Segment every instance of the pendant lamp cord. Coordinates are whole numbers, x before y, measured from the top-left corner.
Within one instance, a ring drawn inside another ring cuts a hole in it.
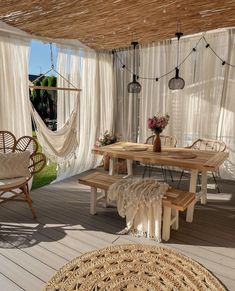
[[[136,59],[135,52],[135,42],[134,45],[134,50],[133,54],[134,52],[133,65],[134,71],[134,75],[136,75],[136,66],[135,61],[136,63],[135,57]]]
[[[179,59],[179,38],[178,36],[177,50],[177,67],[178,69]]]
[[[175,36],[176,36],[178,40],[177,47],[177,64],[176,68],[178,68],[179,64],[179,57],[180,43],[179,44],[180,40],[180,37],[183,36],[183,33],[179,32],[176,32]]]
[[[134,53],[133,62],[133,79],[135,82],[136,78],[136,53],[135,49],[138,44],[138,42],[132,42],[133,48],[133,55]]]

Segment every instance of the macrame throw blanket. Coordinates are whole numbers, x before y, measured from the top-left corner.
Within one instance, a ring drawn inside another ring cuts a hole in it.
[[[148,178],[144,179],[140,178],[129,178],[127,179],[123,179],[110,186],[107,197],[108,202],[116,201],[118,213],[122,217],[126,217],[126,227],[120,234],[131,232],[138,236],[145,236],[161,242],[161,228],[162,206],[162,198],[169,187],[167,183],[160,183],[156,180],[152,178]]]

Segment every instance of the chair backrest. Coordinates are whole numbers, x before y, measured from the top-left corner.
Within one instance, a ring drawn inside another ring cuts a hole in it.
[[[28,151],[32,154],[36,153],[38,150],[38,144],[36,139],[30,136],[23,136],[17,140],[15,144],[14,151],[19,152]]]
[[[40,172],[44,167],[46,163],[46,158],[44,154],[42,153],[38,153],[38,143],[36,139],[30,136],[23,136],[17,140],[14,148],[15,152],[17,152],[30,151],[31,155],[30,154],[30,159],[29,170],[31,174],[31,176],[36,173]]]
[[[208,139],[204,138],[202,139],[197,139],[197,140],[193,142],[193,144],[188,147],[196,150],[202,150],[215,151],[222,152],[226,150],[226,145],[223,141],[214,139]]]
[[[0,131],[0,153],[8,153],[13,152],[16,144],[16,139],[14,135],[11,132],[7,131]]]
[[[164,135],[160,135],[161,143],[162,146],[171,147],[176,147],[177,141],[175,137],[174,136]],[[146,139],[145,145],[146,144],[153,144],[155,136],[156,135],[152,135],[150,136]]]
[[[31,176],[35,174],[36,173],[40,172],[44,167],[46,164],[46,156],[42,153],[35,153],[33,154],[32,154],[30,158],[31,162],[29,168],[29,170],[31,174]]]
[[[30,156],[30,162],[29,167],[28,167],[32,178],[32,175],[41,171],[44,167],[46,163],[46,158],[44,154],[42,153],[38,153],[38,144],[36,139],[30,136],[23,136],[17,140],[16,139],[15,137],[11,132],[7,131],[0,131],[0,153],[21,152],[28,151],[31,153]]]

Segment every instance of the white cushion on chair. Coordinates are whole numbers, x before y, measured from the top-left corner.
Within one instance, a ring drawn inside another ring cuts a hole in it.
[[[30,153],[29,151],[25,151],[23,152],[18,152],[8,153],[4,154],[0,153],[0,179],[7,179],[21,177],[30,177],[30,173],[28,168],[29,166],[30,157]]]
[[[26,177],[22,177],[18,178],[2,179],[0,181],[0,191],[3,191],[10,188],[17,188],[28,181],[28,178]]]

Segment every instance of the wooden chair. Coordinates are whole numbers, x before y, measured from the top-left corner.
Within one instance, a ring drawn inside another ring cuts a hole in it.
[[[0,153],[8,153],[13,152],[16,143],[16,139],[15,137],[11,132],[7,131],[0,131]]]
[[[221,140],[211,139],[207,139],[203,138],[205,139],[197,139],[197,140],[193,142],[194,143],[186,148],[189,148],[197,150],[210,150],[220,152],[224,152],[226,149],[226,144]]]
[[[36,214],[35,210],[32,205],[32,201],[30,197],[29,192],[28,181],[32,178],[34,174],[40,172],[44,167],[46,163],[46,158],[44,154],[37,152],[38,148],[37,141],[33,138],[29,136],[24,136],[17,140],[13,134],[7,131],[0,131],[0,153],[21,152],[26,151],[30,151],[29,173],[30,173],[28,177],[21,177],[5,179],[0,180],[0,203],[4,203],[8,201],[18,201],[27,202],[31,210],[33,217],[36,218]],[[8,195],[10,192],[11,196]]]
[[[185,148],[187,148],[197,150],[204,150],[209,151],[224,152],[226,149],[226,144],[221,140],[201,138],[193,142],[192,145],[191,145]],[[212,176],[214,180],[216,187],[219,193],[220,193],[220,191],[218,183],[215,175],[213,171],[212,173]],[[185,171],[183,170],[181,173],[181,175],[178,184],[178,189]]]
[[[173,136],[165,135],[160,135],[161,142],[162,146],[167,147],[176,147],[177,143],[177,139]],[[165,170],[168,170],[172,181],[173,183],[173,177],[172,172],[169,167],[161,167],[162,173],[165,181],[167,181],[167,171]],[[152,165],[145,165],[144,171],[142,177],[145,177],[146,171],[148,168],[149,170],[149,176],[151,176],[152,170],[153,169]],[[156,135],[150,135],[146,140],[145,144],[153,144],[155,136]]]
[[[169,147],[176,147],[177,143],[177,139],[173,136],[165,135],[160,135],[161,142],[162,146]],[[146,144],[153,144],[155,136],[156,135],[152,135],[150,136],[146,139],[145,145]]]

